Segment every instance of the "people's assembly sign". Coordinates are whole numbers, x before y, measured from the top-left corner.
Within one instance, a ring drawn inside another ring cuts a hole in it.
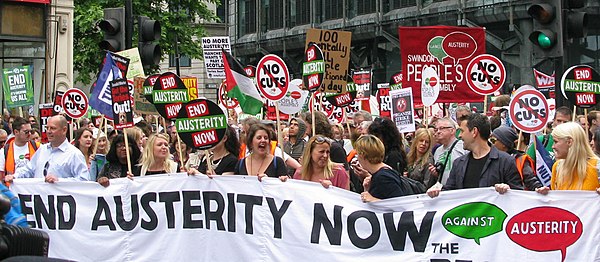
[[[483,102],[483,96],[476,93],[467,85],[468,76],[466,69],[469,62],[478,55],[485,53],[485,33],[483,28],[475,28],[439,26],[399,27],[400,50],[402,62],[402,69],[403,77],[402,86],[412,87],[415,103],[421,104],[421,86],[423,66],[433,66],[439,75],[440,93],[436,102],[440,103],[457,102]]]
[[[41,179],[15,179],[12,189],[19,197],[23,212],[32,227],[46,231],[50,235],[49,257],[79,261],[287,261],[291,258],[296,261],[556,261],[600,261],[600,226],[597,222],[600,212],[597,206],[598,196],[596,192],[572,191],[553,191],[547,195],[526,191],[511,190],[501,196],[492,188],[444,191],[434,200],[425,195],[416,195],[367,203],[361,202],[358,194],[334,187],[327,189],[314,182],[294,180],[283,182],[275,178],[266,178],[261,182],[250,176],[218,176],[212,179],[203,175],[191,176],[178,174],[169,176],[153,176],[113,179],[106,189],[95,182],[60,182],[50,186]]]
[[[224,64],[222,60],[222,51],[223,49],[230,53],[231,53],[230,40],[228,36],[222,37],[202,37],[202,46],[206,71],[208,78],[225,78]]]
[[[2,77],[4,93],[4,100],[8,108],[20,107],[25,106],[30,106],[34,104],[34,94],[32,77],[31,70],[32,70],[30,66],[20,66],[22,67],[8,68],[3,69],[3,77]]]

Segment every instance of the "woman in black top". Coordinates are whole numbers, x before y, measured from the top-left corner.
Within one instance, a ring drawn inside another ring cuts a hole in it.
[[[399,174],[403,174],[407,166],[407,159],[405,151],[403,149],[403,140],[394,122],[388,118],[377,117],[371,124],[368,129],[368,133],[375,136],[381,140],[385,147],[385,154],[383,162],[392,168]]]
[[[97,182],[106,187],[110,185],[109,179],[125,177],[138,176],[140,175],[140,168],[137,164],[141,156],[141,152],[136,143],[129,143],[129,151],[132,170],[132,174],[128,174],[127,159],[127,153],[124,140],[124,134],[119,134],[112,142],[108,154],[105,156],[108,163],[104,165],[97,178]],[[132,141],[134,140],[130,135],[127,140]]]
[[[357,139],[354,146],[357,152],[358,160],[360,166],[371,174],[366,176],[363,183],[365,191],[361,195],[363,202],[370,202],[378,200],[402,196],[404,192],[402,192],[402,183],[397,172],[382,162],[384,158],[384,145],[380,139],[372,135],[364,135]]]
[[[211,169],[207,171],[207,156],[205,155],[198,166],[198,171],[209,176],[216,175],[233,175],[238,161],[238,157],[240,149],[240,144],[234,130],[231,126],[228,125],[224,138],[210,150]]]
[[[244,175],[257,176],[260,181],[264,176],[275,177],[288,176],[284,161],[279,157],[273,156],[271,153],[270,129],[262,124],[256,124],[251,126],[246,139],[246,144],[251,153],[237,163],[234,173],[238,175]]]

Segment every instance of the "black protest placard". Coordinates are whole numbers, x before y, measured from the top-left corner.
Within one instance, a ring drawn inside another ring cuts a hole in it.
[[[593,68],[587,65],[578,65],[567,69],[563,75],[561,82],[561,89],[563,96],[573,103],[582,108],[589,108],[595,106],[600,100],[600,74]]]
[[[151,101],[160,115],[166,119],[169,120],[176,118],[183,104],[189,102],[189,97],[188,90],[184,83],[175,73],[169,72],[160,75],[156,80],[153,86]]]
[[[303,83],[307,90],[311,92],[317,91],[321,88],[325,74],[325,63],[322,50],[314,42],[310,42],[307,47],[305,52],[303,66]]]
[[[64,91],[60,91],[56,90],[55,93],[53,108],[53,115],[57,115],[60,114],[64,115],[68,122],[69,120],[69,122],[73,119],[66,114],[64,112],[62,105],[62,100],[65,92]]]
[[[39,104],[39,108],[40,126],[41,135],[42,143],[46,143],[48,142],[47,133],[46,135],[47,125],[48,121],[50,117],[55,115],[58,114],[54,112],[54,106],[51,102],[46,104]]]
[[[175,126],[181,139],[188,147],[203,150],[209,149],[213,147],[223,139],[227,126],[227,119],[222,109],[214,102],[204,99],[196,99],[183,104],[175,122]]]
[[[134,126],[133,120],[132,103],[131,93],[129,91],[129,86],[126,79],[117,79],[110,82],[111,91],[111,95],[113,106],[112,108],[113,112],[113,118],[114,124],[116,129],[120,129]]]

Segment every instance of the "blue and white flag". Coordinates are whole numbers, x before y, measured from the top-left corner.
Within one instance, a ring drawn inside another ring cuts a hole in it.
[[[552,171],[552,167],[554,163],[548,151],[544,147],[543,143],[539,139],[537,136],[533,135],[531,136],[535,138],[534,144],[535,146],[536,162],[536,174],[540,182],[545,186],[550,186],[550,183]]]
[[[118,67],[116,63],[108,51],[105,58],[105,62],[99,74],[96,82],[94,83],[89,101],[89,105],[93,108],[98,111],[106,117],[112,119],[113,112],[112,109],[112,100],[111,95],[110,82],[116,79],[123,78],[122,71]]]

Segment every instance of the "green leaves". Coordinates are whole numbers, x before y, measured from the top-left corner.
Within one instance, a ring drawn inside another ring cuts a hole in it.
[[[162,32],[160,43],[163,53],[163,59],[167,58],[169,54],[175,54],[174,43],[177,38],[179,45],[179,52],[195,59],[202,59],[202,52],[200,38],[208,35],[199,21],[216,22],[218,19],[213,11],[208,8],[207,2],[219,4],[218,0],[201,1],[195,0],[133,0],[134,31],[132,35],[132,46],[137,47],[138,32],[137,17],[142,15],[161,22]],[[99,70],[99,66],[105,53],[97,46],[103,37],[101,31],[97,28],[97,24],[103,17],[103,9],[124,6],[124,0],[75,0],[74,35],[74,69],[77,73],[76,82],[91,84]],[[145,72],[148,74],[153,72]]]

